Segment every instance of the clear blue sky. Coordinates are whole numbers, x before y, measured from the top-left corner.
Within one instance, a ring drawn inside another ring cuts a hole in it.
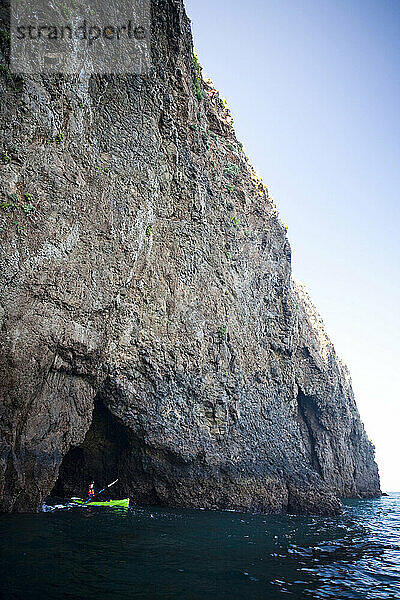
[[[191,19],[196,49],[206,77],[210,77],[228,102],[234,116],[236,131],[256,169],[270,189],[283,219],[289,226],[288,234],[292,247],[294,276],[308,286],[337,350],[351,370],[357,402],[368,433],[375,445],[384,490],[400,491],[400,267],[400,222],[399,207],[400,171],[400,0],[186,0],[187,13]]]

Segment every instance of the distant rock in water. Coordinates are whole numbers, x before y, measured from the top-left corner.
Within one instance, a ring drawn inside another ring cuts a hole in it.
[[[378,470],[354,400],[349,374],[337,355],[304,288],[292,281],[290,245],[268,190],[256,176],[234,134],[230,114],[211,83],[202,81],[200,65],[194,60],[190,27],[181,0],[153,1],[153,69],[150,75],[22,78],[1,70],[1,299],[0,509],[4,511],[34,511],[48,494],[63,496],[83,494],[91,478],[100,486],[118,478],[113,497],[128,497],[137,503],[189,507],[226,508],[267,512],[334,513],[340,510],[340,497],[372,497],[380,494]],[[6,53],[7,38],[1,37],[2,53]]]

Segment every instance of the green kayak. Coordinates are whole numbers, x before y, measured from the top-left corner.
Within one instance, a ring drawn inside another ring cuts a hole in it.
[[[88,502],[82,499],[75,498],[70,499],[76,504],[88,506],[115,506],[129,508],[129,498],[125,499],[118,500],[100,501],[96,501],[96,500]]]

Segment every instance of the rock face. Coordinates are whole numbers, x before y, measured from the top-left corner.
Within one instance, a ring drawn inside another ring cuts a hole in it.
[[[141,503],[279,512],[334,513],[340,509],[339,497],[367,497],[380,495],[377,467],[355,404],[348,371],[335,354],[319,316],[303,288],[292,281],[289,242],[267,189],[254,173],[233,131],[230,115],[210,81],[204,83],[193,52],[190,28],[181,0],[153,1],[153,70],[148,76],[36,77],[26,80],[1,70],[1,242],[0,509],[4,511],[34,511],[48,494],[83,494],[91,477],[100,485],[120,477],[113,493]],[[7,51],[7,38],[1,37],[3,56]]]

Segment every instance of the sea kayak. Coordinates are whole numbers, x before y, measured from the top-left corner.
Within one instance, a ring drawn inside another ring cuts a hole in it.
[[[96,501],[96,500],[88,502],[82,499],[72,498],[71,500],[76,504],[80,505],[91,506],[113,506],[129,508],[129,498],[125,499],[116,500],[102,501]]]

